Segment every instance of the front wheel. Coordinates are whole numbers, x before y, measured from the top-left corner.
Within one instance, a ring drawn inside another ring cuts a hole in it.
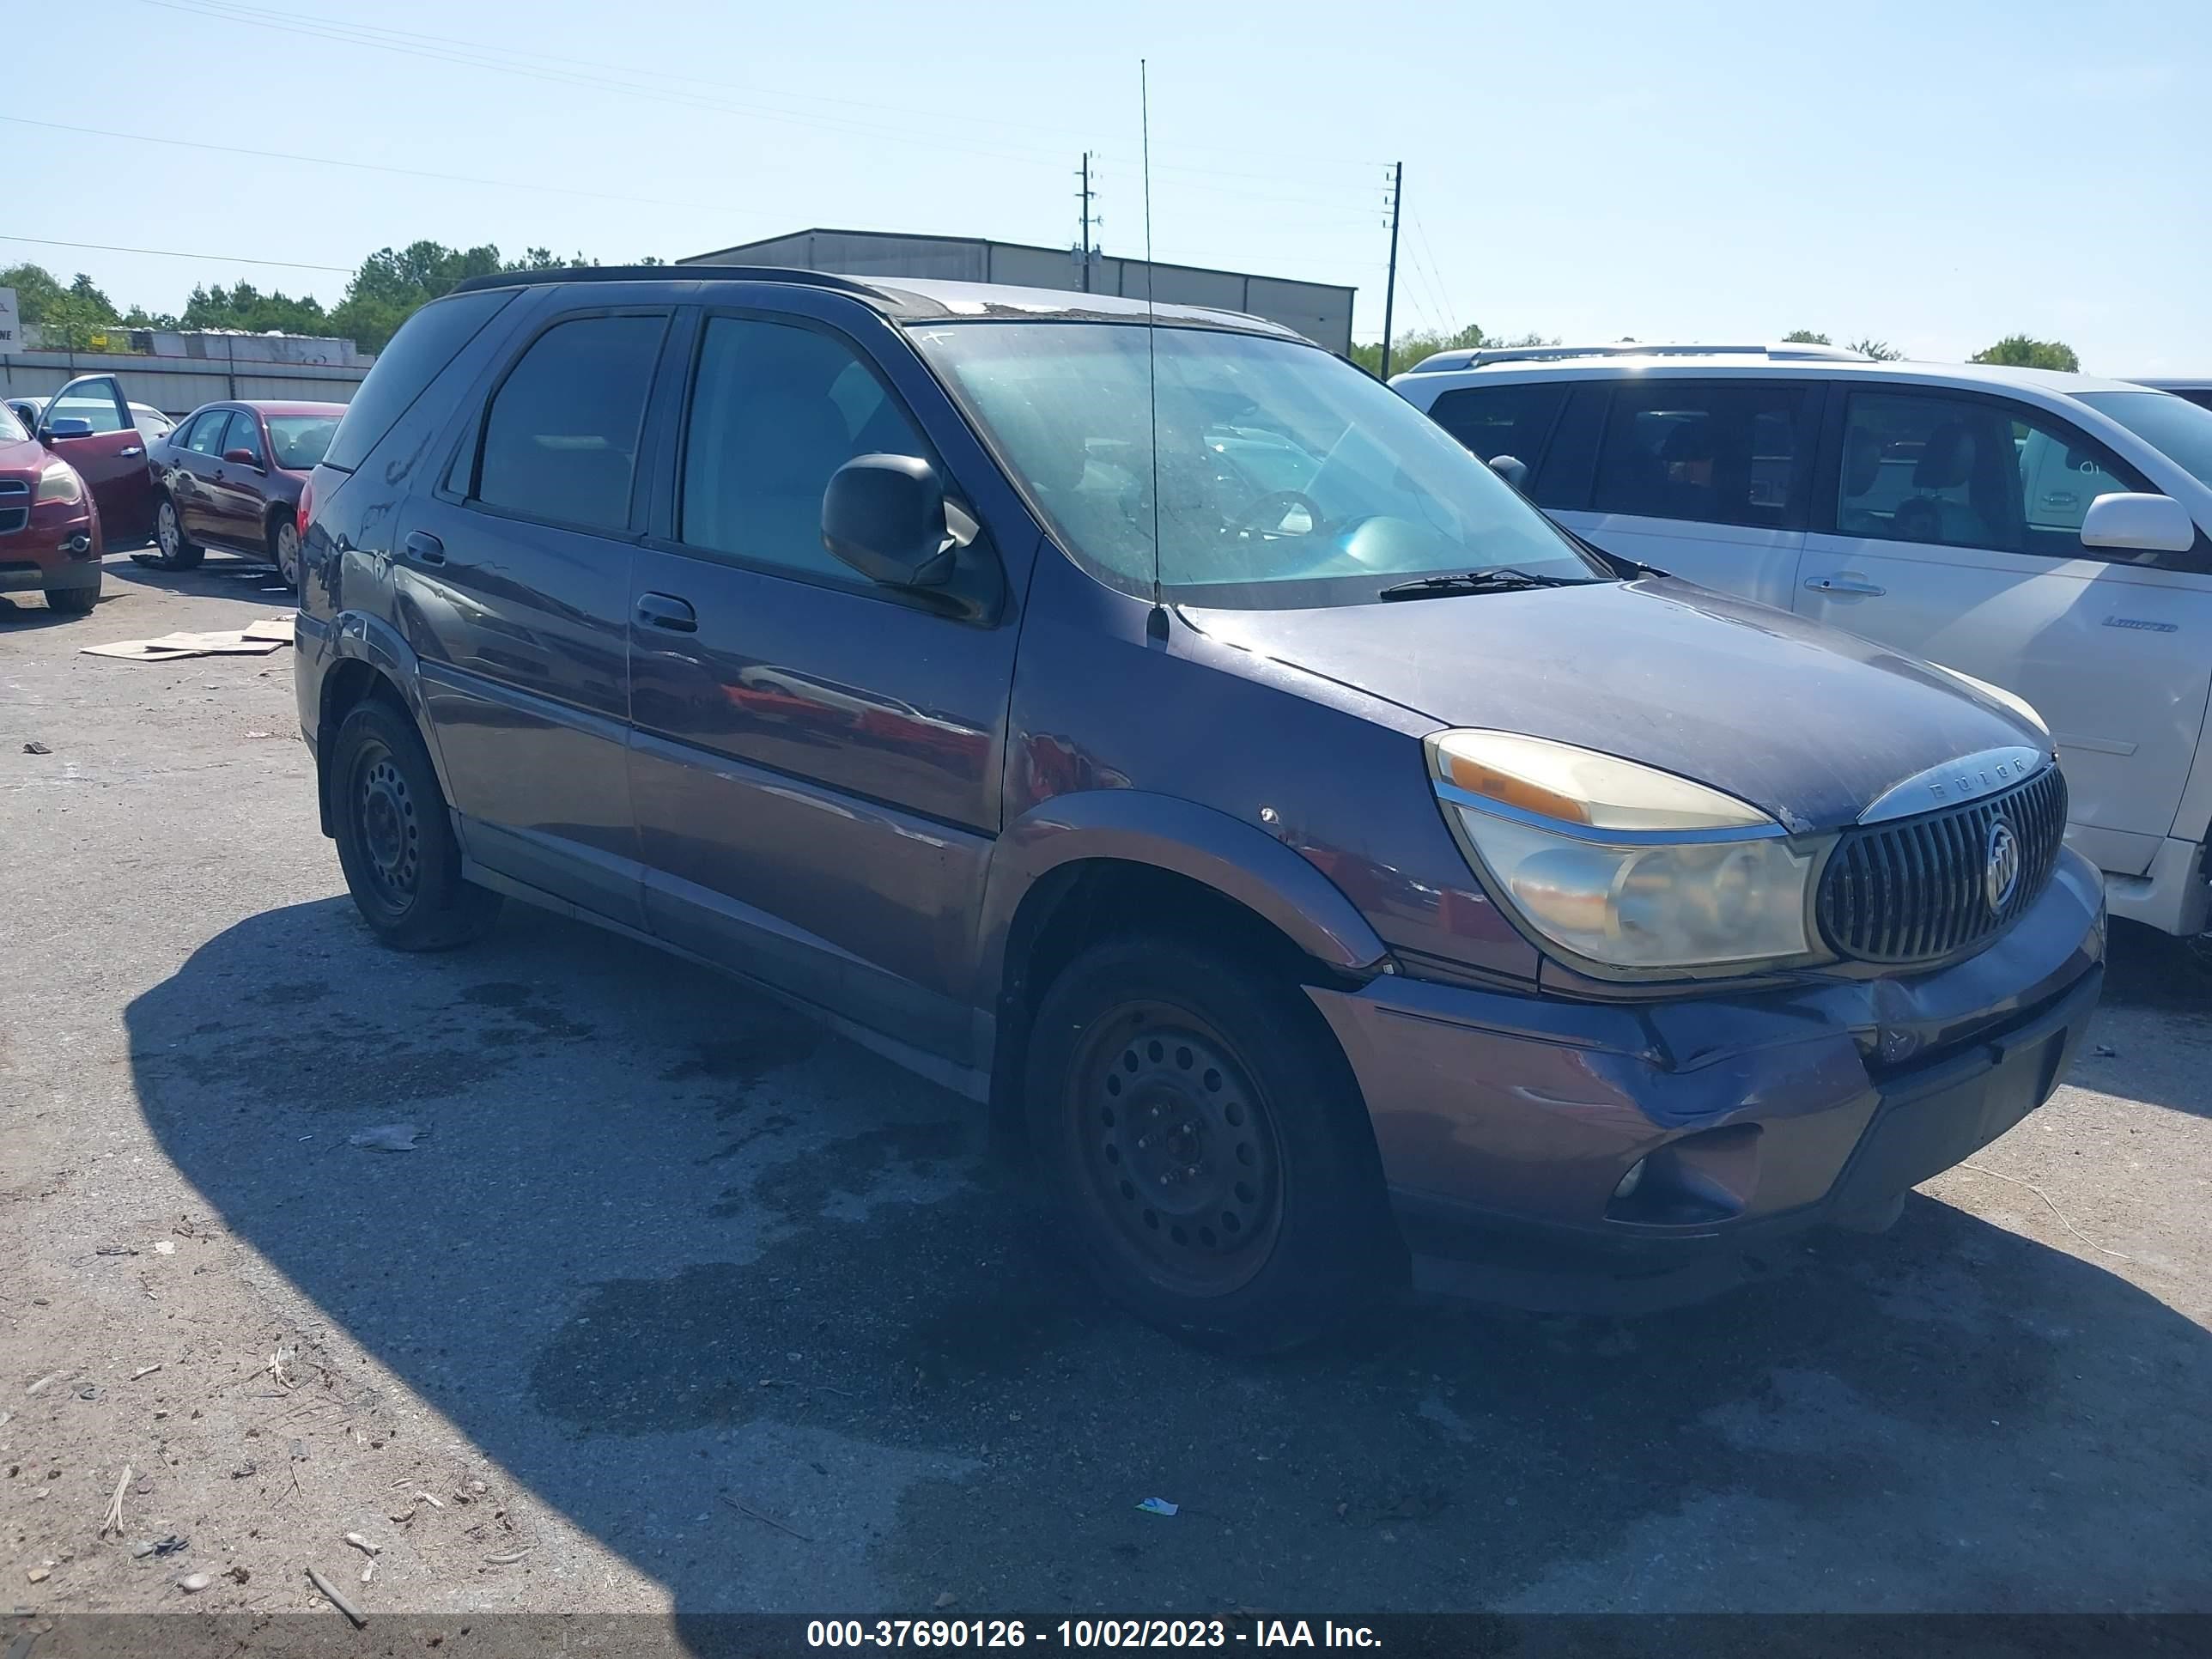
[[[204,549],[189,540],[183,531],[180,516],[173,498],[164,495],[156,507],[155,542],[157,549],[156,565],[164,569],[187,569],[196,568],[204,561]]]
[[[338,853],[350,893],[365,920],[385,944],[415,951],[450,948],[477,938],[489,929],[500,907],[500,896],[465,881],[450,816],[426,749],[411,720],[385,701],[373,700],[359,705],[345,719],[332,745],[328,781]]]
[[[1032,1143],[1079,1250],[1106,1293],[1139,1316],[1188,1339],[1242,1352],[1276,1352],[1317,1336],[1372,1299],[1399,1260],[1364,1106],[1343,1056],[1297,985],[1255,974],[1226,957],[1170,939],[1136,937],[1103,942],[1073,961],[1047,991],[1031,1034],[1026,1089]]]
[[[62,614],[83,614],[91,611],[102,593],[100,581],[97,578],[92,585],[46,590],[46,596],[49,609]]]

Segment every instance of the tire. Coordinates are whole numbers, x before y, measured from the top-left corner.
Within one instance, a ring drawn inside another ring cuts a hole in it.
[[[157,505],[154,540],[158,553],[153,562],[156,568],[175,570],[191,569],[203,563],[205,549],[190,541],[183,531],[180,516],[173,498],[163,493]]]
[[[1280,1352],[1324,1334],[1374,1301],[1403,1265],[1364,1106],[1348,1064],[1295,984],[1258,976],[1224,956],[1171,939],[1142,935],[1103,941],[1071,962],[1047,990],[1030,1033],[1025,1092],[1031,1148],[1076,1249],[1108,1297],[1144,1320],[1201,1345],[1242,1352]]]
[[[410,718],[379,697],[360,704],[346,717],[333,744],[327,778],[338,852],[349,890],[365,921],[383,942],[402,951],[450,949],[478,938],[489,928],[500,908],[500,896],[464,881],[448,809],[420,735]]]
[[[83,614],[90,612],[101,596],[101,580],[96,580],[92,585],[46,590],[46,599],[50,609],[62,614]]]
[[[266,542],[268,553],[285,586],[297,591],[301,581],[301,548],[295,520],[289,514],[271,515]]]

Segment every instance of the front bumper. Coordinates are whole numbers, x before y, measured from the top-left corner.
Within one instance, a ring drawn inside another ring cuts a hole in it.
[[[2069,851],[2041,899],[1999,939],[1973,957],[1911,977],[1830,977],[1785,989],[1631,1004],[1570,1002],[1385,975],[1356,990],[1310,988],[1360,1081],[1401,1225],[1416,1255],[1465,1255],[1503,1235],[1548,1237],[1560,1255],[1667,1263],[1873,1211],[1995,1139],[2049,1097],[2081,1041],[2100,991],[2106,922],[2098,872]],[[1618,1189],[1639,1164],[1642,1175],[1626,1197]]]
[[[32,507],[22,527],[0,534],[0,592],[62,589],[97,586],[103,550],[98,520],[88,496],[76,503],[46,502]]]

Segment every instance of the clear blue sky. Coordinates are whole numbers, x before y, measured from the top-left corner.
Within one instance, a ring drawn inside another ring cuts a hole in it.
[[[1076,236],[1075,165],[1085,148],[1099,153],[1107,250],[1142,252],[1137,58],[1152,61],[1154,243],[1158,258],[1358,285],[1361,337],[1382,326],[1384,166],[1407,163],[1400,327],[1462,323],[1578,338],[1761,339],[1798,327],[1887,338],[1917,357],[1957,358],[2012,331],[2069,341],[2092,371],[2212,371],[2212,3],[2151,0],[2087,7],[2051,0],[1864,0],[1843,7],[1777,3],[1236,4],[726,4],[726,0],[297,1],[115,0],[39,9],[0,127],[14,155],[46,166],[0,219],[0,258],[90,272],[118,302],[174,310],[195,283],[248,279],[335,301],[365,252],[417,239],[672,258],[811,224],[933,231],[1065,245]],[[230,155],[20,124],[26,119],[251,149]],[[276,159],[269,149],[489,180],[469,183]],[[191,260],[40,246],[10,235],[223,256]],[[242,258],[341,268],[288,270]]]

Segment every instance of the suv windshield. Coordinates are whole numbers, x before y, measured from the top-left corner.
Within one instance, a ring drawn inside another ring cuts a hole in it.
[[[8,406],[0,404],[0,442],[15,442],[26,441],[29,435],[23,424]]]
[[[1305,343],[1211,330],[1096,323],[980,322],[932,325],[914,330],[916,342],[951,381],[1069,551],[1118,586],[1148,594],[1153,577],[1156,479],[1160,583],[1178,599],[1206,605],[1276,608],[1366,603],[1413,578],[1508,567],[1534,578],[1574,582],[1610,579],[1493,471],[1395,392],[1346,364]]]
[[[2076,393],[2077,399],[2132,431],[2204,484],[2212,489],[2212,412],[2168,392],[2139,392]]]

